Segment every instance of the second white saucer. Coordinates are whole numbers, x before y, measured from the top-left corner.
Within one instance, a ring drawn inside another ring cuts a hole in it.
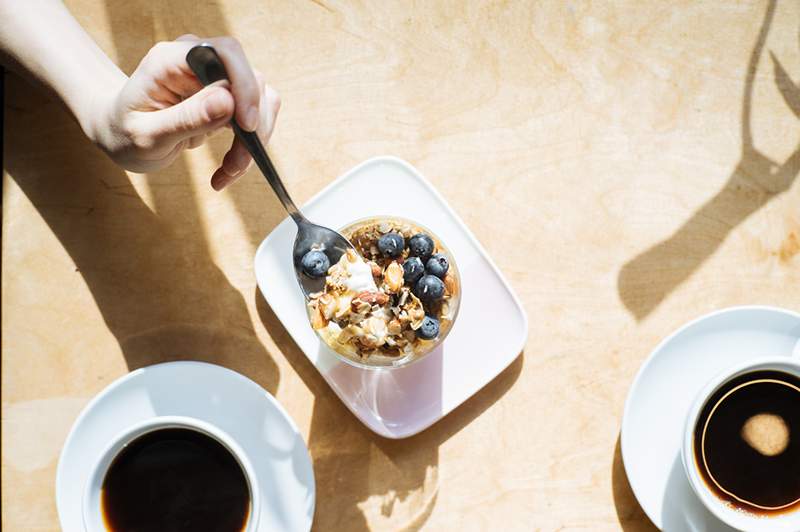
[[[726,532],[732,530],[718,520],[703,506],[690,487],[681,461],[680,450],[685,420],[690,404],[703,386],[719,372],[754,357],[765,356],[790,356],[795,349],[800,349],[800,314],[779,308],[756,306],[730,308],[709,314],[689,323],[661,342],[640,369],[632,385],[626,402],[621,431],[621,450],[626,472],[632,489],[644,511],[656,526],[668,532]]]

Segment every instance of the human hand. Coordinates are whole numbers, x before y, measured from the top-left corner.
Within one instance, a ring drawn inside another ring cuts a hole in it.
[[[201,39],[193,35],[185,35],[173,41],[157,43],[146,55],[133,73],[115,95],[95,95],[91,137],[119,164],[130,171],[145,172],[158,170],[168,165],[185,149],[192,149],[202,145],[206,138],[228,124],[232,117],[247,131],[256,131],[265,145],[273,130],[280,104],[278,94],[265,83],[262,75],[251,68],[238,41],[229,37]],[[201,42],[212,43],[224,63],[230,80],[203,87],[186,63],[185,57],[190,49]],[[235,139],[220,165],[210,178],[213,189],[220,190],[242,175],[253,162],[244,145]]]

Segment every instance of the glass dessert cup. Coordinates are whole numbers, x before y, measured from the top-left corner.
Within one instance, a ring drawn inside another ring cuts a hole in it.
[[[422,359],[443,343],[457,318],[461,297],[461,280],[452,253],[432,231],[413,221],[398,216],[377,216],[354,221],[339,231],[355,245],[360,256],[345,256],[327,271],[325,291],[312,295],[307,306],[310,323],[322,342],[343,362],[364,369],[398,368],[405,367]]]

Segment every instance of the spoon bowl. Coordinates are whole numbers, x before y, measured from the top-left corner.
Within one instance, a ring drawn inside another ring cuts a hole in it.
[[[310,294],[324,290],[325,284],[325,276],[314,278],[305,273],[301,262],[306,253],[313,249],[319,250],[325,253],[332,265],[338,262],[347,249],[354,249],[353,245],[341,234],[329,228],[312,223],[306,219],[296,220],[298,229],[293,248],[293,264],[298,282],[307,299]]]
[[[289,195],[256,132],[244,131],[233,118],[230,124],[236,136],[245,146],[283,205],[296,224],[298,229],[292,253],[295,273],[299,285],[307,300],[312,293],[320,291],[324,288],[325,276],[316,278],[307,274],[302,267],[302,260],[305,254],[313,249],[321,251],[328,257],[331,265],[335,264],[348,249],[356,250],[347,239],[332,229],[310,222],[298,209]],[[201,83],[206,86],[221,80],[229,80],[224,64],[211,44],[203,43],[192,47],[187,54],[186,61]]]

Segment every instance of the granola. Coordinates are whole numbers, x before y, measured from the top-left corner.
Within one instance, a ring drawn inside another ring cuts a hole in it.
[[[458,275],[450,254],[429,232],[401,218],[362,220],[341,231],[353,244],[358,253],[350,250],[327,270],[324,291],[311,295],[307,305],[311,325],[331,348],[341,354],[363,363],[398,360],[419,356],[430,350],[451,328],[460,300]]]

